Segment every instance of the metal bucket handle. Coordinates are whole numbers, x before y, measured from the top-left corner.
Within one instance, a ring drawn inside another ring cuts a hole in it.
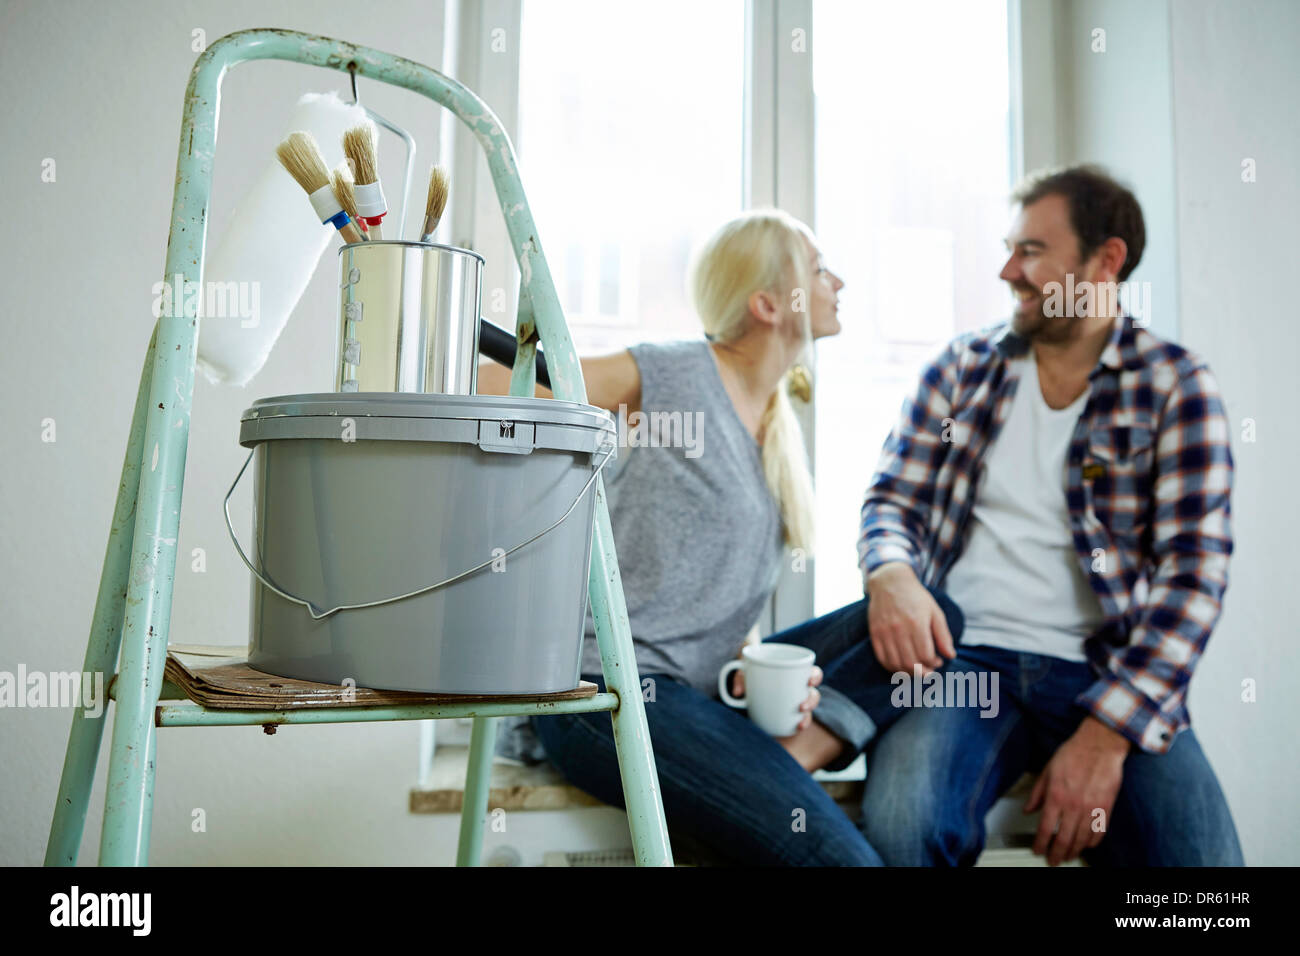
[[[276,594],[307,609],[313,620],[322,620],[342,610],[364,609],[396,602],[428,592],[459,580],[520,549],[538,539],[561,524],[577,506],[612,456],[616,448],[616,442],[612,440],[592,454],[597,454],[604,449],[604,455],[572,503],[560,518],[537,534],[506,551],[501,555],[496,555],[475,566],[436,583],[399,595],[375,601],[348,605],[340,605],[323,611],[312,602],[288,593],[275,586],[250,561],[240,543],[233,527],[230,512],[230,499],[243,476],[256,451],[256,446],[250,452],[224,499],[224,511],[227,530],[243,563],[260,582]]]

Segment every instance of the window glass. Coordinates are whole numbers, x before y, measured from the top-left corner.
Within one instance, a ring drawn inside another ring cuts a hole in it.
[[[815,613],[825,613],[863,596],[856,551],[862,499],[884,441],[922,365],[957,333],[1006,320],[1011,299],[997,276],[1002,266],[1010,181],[1008,36],[1005,0],[919,0],[903,3],[815,0],[814,44],[816,227],[828,266],[847,282],[840,295],[842,333],[819,346],[816,403],[816,449],[818,556],[814,585]]]
[[[744,44],[744,4],[738,0],[701,3],[696,0],[662,0],[652,6],[578,0],[525,0],[522,9],[518,153],[522,178],[578,353],[603,353],[641,341],[700,336],[702,330],[686,296],[685,277],[691,248],[742,207]]]

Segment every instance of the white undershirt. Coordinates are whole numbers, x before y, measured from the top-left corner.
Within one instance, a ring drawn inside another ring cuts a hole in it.
[[[964,613],[966,624],[961,644],[993,646],[1077,661],[1086,660],[1082,642],[1102,624],[1102,610],[1081,566],[1071,535],[1065,489],[1065,460],[1073,432],[1088,398],[1089,389],[1067,408],[1053,411],[1044,400],[1032,351],[1029,357],[1014,361],[1021,375],[1009,414],[995,442],[985,454],[983,483],[978,487],[963,552],[949,571],[943,587]]]

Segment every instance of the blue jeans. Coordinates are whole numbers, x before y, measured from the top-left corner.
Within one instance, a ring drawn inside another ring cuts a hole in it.
[[[727,862],[751,865],[882,865],[881,857],[830,796],[776,740],[720,700],[662,674],[641,674],[654,680],[655,700],[644,703],[667,822],[672,833],[685,835]],[[823,697],[813,717],[850,744],[839,765],[848,765],[875,731],[865,707],[883,722],[897,715],[889,705],[889,679],[866,646],[866,657],[861,653],[867,618],[863,601],[855,618],[849,607],[768,639],[805,645],[816,652],[816,663],[842,682],[838,689],[823,684]],[[569,782],[607,804],[624,807],[610,715],[603,713],[533,717],[531,723],[548,756]],[[947,598],[936,594],[946,606],[955,635],[961,632],[960,614]],[[584,674],[584,678],[605,688],[601,674]]]
[[[673,836],[684,833],[727,863],[749,865],[882,865],[882,860],[840,807],[783,747],[741,713],[687,685],[662,674],[642,674],[654,681],[654,700],[644,703],[667,823]],[[609,712],[531,717],[533,729],[552,761],[569,782],[609,805],[625,807]],[[586,674],[582,677],[605,689],[601,675]]]
[[[871,765],[863,801],[863,830],[889,865],[960,865],[973,863],[984,846],[984,817],[996,800],[1027,771],[1039,772],[1061,744],[1072,735],[1088,712],[1073,702],[1095,679],[1090,664],[990,647],[963,647],[939,672],[997,675],[996,713],[984,717],[976,707],[911,707],[868,750]],[[1227,866],[1244,864],[1236,830],[1218,781],[1191,729],[1181,732],[1164,755],[1134,749],[1124,762],[1121,788],[1107,822],[1107,837],[1083,857],[1091,865],[1130,866]]]

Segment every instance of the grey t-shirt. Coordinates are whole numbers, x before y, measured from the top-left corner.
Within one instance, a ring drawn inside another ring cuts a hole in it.
[[[734,657],[777,583],[783,552],[780,511],[764,480],[760,448],[742,423],[722,383],[707,340],[633,345],[631,350],[641,376],[641,416],[618,413],[620,456],[606,468],[605,485],[639,673],[669,675],[715,697],[718,670]],[[601,662],[589,608],[582,658],[583,674],[601,674]]]
[[[715,698],[718,672],[736,654],[775,587],[784,551],[779,508],[765,485],[760,448],[740,420],[724,388],[707,341],[701,339],[630,347],[641,376],[641,416],[616,413],[620,444],[617,458],[605,468],[605,486],[639,674],[670,675]],[[528,763],[543,762],[547,756],[525,717],[500,719],[496,753]],[[588,608],[581,671],[587,675],[603,673],[592,618]]]

